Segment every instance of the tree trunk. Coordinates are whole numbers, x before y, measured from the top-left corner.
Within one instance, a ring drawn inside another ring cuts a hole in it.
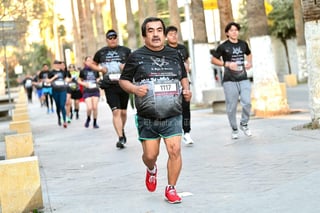
[[[103,21],[102,11],[104,7],[104,3],[100,2],[101,1],[94,0],[94,16],[96,27],[96,34],[97,32],[96,39],[96,44],[95,48],[96,50],[104,46],[105,44],[106,39],[105,34],[104,26]]]
[[[148,8],[147,12],[147,16],[150,17],[150,16],[155,17],[157,16],[157,8],[156,1],[154,0],[147,0],[147,4],[146,4]]]
[[[286,39],[280,39],[283,44],[285,49],[286,59],[287,64],[288,68],[288,71],[289,75],[292,74],[291,68],[290,64],[289,57],[288,47]]]
[[[226,38],[225,30],[224,30],[226,25],[230,22],[234,20],[233,16],[231,0],[217,0],[218,4],[220,20],[220,40],[225,40]]]
[[[203,4],[202,0],[192,0],[191,3],[191,10],[193,26],[194,38],[194,43],[207,43],[207,34],[206,30],[205,21],[204,11]]]
[[[266,12],[265,11],[264,0],[247,0],[247,4],[246,5],[247,9],[247,13],[249,30],[249,34],[252,38],[253,35],[255,37],[268,35],[268,29]]]
[[[52,39],[53,39],[53,20],[50,18],[45,18],[43,21],[42,19],[40,23],[41,33],[41,37],[43,38],[44,42],[48,49],[47,53],[47,57],[53,60],[54,60],[53,53],[52,55],[54,48],[53,43],[54,43]],[[52,15],[53,11],[53,5],[52,1],[44,1],[44,5],[46,13],[46,16],[49,17]]]
[[[320,26],[319,19],[320,21],[320,1],[308,0],[304,0],[302,3],[303,12],[305,23],[305,31],[306,49],[307,67],[309,75],[308,79],[309,89],[309,97],[311,117],[311,128],[320,128],[320,88],[319,84],[320,80],[320,48],[319,44]]]
[[[207,41],[207,35],[205,23],[203,3],[202,0],[191,0],[191,10],[192,16],[191,14],[193,24],[194,40],[194,44],[190,53],[192,66],[191,73],[191,77],[192,81],[191,88],[193,92],[193,102],[199,103],[203,103],[203,91],[211,89],[215,87],[215,81],[210,61],[210,47]]]
[[[306,39],[306,50],[307,66],[309,74],[308,80],[309,88],[309,97],[312,126],[314,128],[320,128],[320,88],[319,84],[320,80],[320,50],[319,41],[320,29],[320,25],[319,21],[309,21],[305,23]]]
[[[94,28],[93,21],[93,15],[90,7],[91,1],[92,0],[84,0],[85,6],[84,15],[85,13],[85,22],[86,30],[87,34],[85,36],[87,37],[88,45],[88,53],[89,55],[93,55],[96,51],[96,40],[94,35],[93,26]]]
[[[116,14],[114,0],[110,0],[110,11],[112,23],[112,29],[113,29],[118,33],[119,33],[118,30],[118,24]]]
[[[264,0],[247,0],[247,14],[251,47],[253,59],[253,70],[253,77],[254,81],[252,93],[252,110],[256,116],[265,117],[281,114],[289,113],[289,109],[286,98],[283,93],[276,73],[273,51],[272,50],[271,37],[268,35],[267,18],[265,11]]]
[[[172,0],[168,1],[169,14],[170,18],[170,25],[176,26],[178,30],[179,42],[181,43],[183,42],[182,39],[180,23],[180,15],[177,0]]]
[[[128,47],[131,49],[136,49],[138,47],[136,34],[135,30],[135,26],[134,17],[132,13],[131,2],[130,0],[126,0],[125,2],[126,6],[127,16],[127,21],[128,39]]]
[[[73,49],[75,58],[75,62],[73,63],[77,63],[79,67],[81,65],[82,67],[82,63],[81,63],[84,56],[82,55],[81,48],[81,40],[78,29],[79,29],[79,23],[76,21],[78,20],[75,15],[75,9],[79,7],[77,7],[77,2],[74,0],[72,0],[71,3],[71,12],[72,16],[73,30],[72,28],[74,42]]]
[[[85,56],[89,55],[88,51],[88,47],[87,45],[89,44],[86,36],[87,34],[86,26],[86,22],[84,21],[85,17],[83,9],[82,0],[77,0],[78,11],[79,19],[80,37],[81,41],[80,45],[81,47],[81,53],[84,57]]]
[[[140,28],[140,26],[141,26],[143,22],[146,17],[146,13],[145,0],[138,0],[138,4],[139,12],[138,11],[139,17],[139,34],[141,35]],[[143,36],[140,36],[140,42],[143,46],[144,45],[144,41],[142,37]]]
[[[304,33],[304,26],[303,15],[302,11],[301,0],[294,0],[294,13],[295,25],[297,44],[297,51],[298,69],[299,67],[298,74],[298,81],[301,82],[305,82],[307,79],[308,74],[306,64],[306,43]]]

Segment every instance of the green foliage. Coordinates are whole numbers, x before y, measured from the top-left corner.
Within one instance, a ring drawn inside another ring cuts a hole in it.
[[[239,20],[234,20],[239,23],[241,27],[239,38],[243,40],[248,40],[249,38],[249,33],[248,27],[249,29],[247,16],[246,3],[247,3],[246,0],[242,0],[242,1],[239,8]]]
[[[50,59],[47,57],[48,53],[47,47],[41,44],[37,43],[32,43],[32,44],[29,51],[19,53],[15,53],[16,56],[19,62],[23,67],[24,72],[29,72],[33,74],[34,74],[38,71],[36,70],[41,70],[43,64],[45,63],[50,64]]]
[[[294,11],[293,4],[293,0],[287,0],[277,1],[275,0],[271,2],[271,3],[273,7],[273,10],[269,13],[268,18],[270,25],[271,23],[270,29],[271,35],[272,35],[278,38],[283,41],[295,37],[296,33],[295,30]]]

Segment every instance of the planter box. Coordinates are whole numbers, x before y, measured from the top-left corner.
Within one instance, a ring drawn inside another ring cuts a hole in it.
[[[284,80],[286,84],[288,87],[292,87],[297,86],[297,78],[296,74],[287,74],[289,75],[284,75]]]

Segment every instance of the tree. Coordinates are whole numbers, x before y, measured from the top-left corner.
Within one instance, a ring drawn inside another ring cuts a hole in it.
[[[79,19],[78,26],[80,30],[80,35],[81,41],[79,45],[81,46],[80,54],[82,55],[82,59],[87,55],[89,55],[88,48],[89,40],[88,42],[87,36],[86,38],[87,32],[86,27],[87,25],[84,19],[85,19],[84,8],[82,2],[82,0],[77,0],[78,17]]]
[[[98,49],[105,45],[105,33],[103,21],[103,17],[102,12],[103,14],[103,8],[105,8],[105,2],[101,2],[97,0],[94,0],[94,20],[96,31],[97,36],[96,43],[96,49]]]
[[[147,0],[146,5],[148,5],[147,16],[153,16],[153,17],[157,16],[157,5],[155,0]]]
[[[45,45],[36,43],[32,43],[30,48],[28,51],[22,52],[15,52],[15,55],[19,61],[19,64],[23,66],[24,70],[26,70],[32,74],[34,74],[39,70],[41,70],[43,64],[45,63],[50,64],[50,58],[47,57],[48,53],[47,54],[48,50]]]
[[[81,42],[80,33],[78,29],[80,28],[79,26],[79,22],[76,20],[78,20],[75,14],[75,9],[77,8],[77,4],[75,0],[71,0],[71,7],[72,23],[73,29],[72,27],[72,32],[74,43],[79,45],[74,45],[75,47],[74,51],[75,55],[75,60],[78,64],[83,61],[82,60],[83,56],[81,52]]]
[[[132,14],[131,2],[130,0],[126,0],[125,2],[126,6],[127,22],[128,38],[128,47],[131,49],[136,49],[138,44],[137,42],[137,38],[135,30],[135,25],[133,13]]]
[[[316,128],[320,128],[320,88],[319,84],[320,80],[320,48],[319,44],[320,26],[320,2],[312,0],[302,0],[303,17],[305,22],[305,27],[306,49],[307,67],[309,75],[308,79],[309,89],[309,96],[311,119],[311,123],[307,125],[314,129]]]
[[[110,0],[110,9],[111,17],[110,17],[112,21],[112,30],[113,28],[116,32],[120,31],[118,29],[118,24],[116,14],[115,5],[114,0]]]
[[[208,42],[207,38],[207,34],[206,30],[205,21],[204,10],[202,0],[192,0],[191,3],[191,10],[193,26],[194,38],[194,42],[197,43],[206,43]]]
[[[283,95],[275,69],[274,59],[271,42],[271,38],[268,33],[267,17],[265,11],[264,0],[247,0],[246,9],[247,7],[247,15],[251,48],[253,57],[253,69],[258,69],[253,72],[254,85],[253,83],[252,108],[256,116],[265,117],[280,114],[289,113],[289,108],[286,99]]]
[[[139,29],[143,22],[146,17],[146,9],[144,0],[138,0],[138,4],[139,10],[138,14],[139,16],[138,21],[139,19]],[[140,43],[143,44],[144,44],[144,41],[141,35],[140,38]],[[139,31],[140,33],[140,30]]]
[[[192,84],[191,88],[193,92],[193,101],[199,104],[203,102],[203,96],[202,92],[205,90],[212,89],[215,83],[213,72],[210,61],[210,47],[208,43],[206,28],[205,23],[204,9],[202,0],[191,0],[191,15],[193,28],[194,38],[193,46],[189,47],[191,50],[190,54],[191,58],[191,78]],[[189,7],[188,4],[185,8]],[[185,17],[187,21],[188,17]]]
[[[297,42],[298,68],[299,66],[298,75],[298,81],[302,82],[306,80],[308,75],[306,65],[306,43],[304,33],[304,26],[303,15],[302,11],[301,0],[294,0],[294,18],[295,22],[296,38]]]
[[[273,9],[268,16],[268,20],[269,18],[271,24],[270,28],[271,34],[280,40],[284,46],[286,55],[287,63],[289,71],[289,74],[291,74],[291,68],[289,58],[288,48],[286,40],[292,38],[296,36],[294,19],[293,4],[293,0],[284,0],[282,1],[273,1],[272,3]]]
[[[85,24],[87,35],[86,34],[87,38],[88,44],[87,42],[88,50],[88,55],[92,55],[95,53],[96,49],[96,39],[95,39],[93,27],[95,27],[95,25],[93,23],[93,14],[90,6],[92,2],[92,0],[84,0],[84,12],[83,10],[85,17]]]
[[[182,39],[180,23],[180,15],[177,0],[171,0],[169,1],[168,2],[169,14],[170,18],[170,22],[169,24],[174,26],[177,27],[178,31],[179,42],[182,43]]]
[[[217,0],[218,4],[220,20],[220,36],[221,40],[227,39],[226,38],[226,36],[224,30],[225,27],[229,22],[234,21],[233,15],[232,8],[231,0]]]

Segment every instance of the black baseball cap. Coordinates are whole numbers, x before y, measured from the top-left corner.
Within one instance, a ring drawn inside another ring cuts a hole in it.
[[[54,60],[53,64],[62,64],[62,62],[58,60]]]
[[[111,29],[112,30],[108,30],[106,34],[106,38],[112,37],[113,36],[117,37],[117,34],[115,30]]]

